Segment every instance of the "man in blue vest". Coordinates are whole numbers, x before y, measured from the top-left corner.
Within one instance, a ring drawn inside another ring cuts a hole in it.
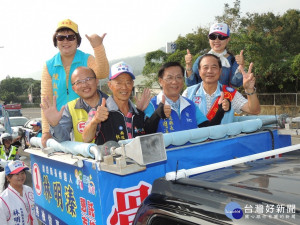
[[[233,122],[234,117],[234,113],[239,113],[244,112],[250,114],[260,114],[260,106],[259,101],[257,97],[255,85],[255,78],[252,72],[253,63],[250,64],[249,69],[247,73],[244,71],[244,67],[240,65],[239,68],[243,76],[243,85],[247,99],[243,97],[241,93],[240,93],[235,89],[225,85],[223,85],[219,82],[222,71],[222,65],[219,57],[212,54],[205,54],[200,60],[198,65],[199,71],[202,82],[198,84],[189,87],[184,91],[183,95],[194,102],[198,107],[201,111],[204,114],[210,119],[214,118],[214,112],[217,108],[216,104],[222,93],[224,93],[225,99],[229,99],[231,102],[231,106],[228,112],[226,112],[222,120],[222,124]]]
[[[155,132],[159,132],[168,133],[178,131],[191,129],[219,124],[224,115],[224,111],[228,110],[230,103],[226,100],[220,99],[215,118],[209,121],[206,117],[192,101],[180,95],[184,85],[184,68],[177,62],[168,62],[161,67],[158,73],[158,77],[159,83],[163,90],[156,96],[151,99],[150,103],[144,112],[146,116],[146,124],[145,128],[148,133]]]

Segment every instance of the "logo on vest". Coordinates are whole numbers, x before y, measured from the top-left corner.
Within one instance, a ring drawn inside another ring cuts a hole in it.
[[[85,129],[86,122],[82,121],[80,121],[77,125],[77,129],[79,133],[83,133],[84,127]]]
[[[231,87],[227,86],[226,89],[227,91],[232,93],[233,91],[234,93],[235,89]]]

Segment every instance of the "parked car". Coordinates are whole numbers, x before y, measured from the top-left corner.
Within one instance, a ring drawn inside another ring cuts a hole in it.
[[[10,125],[12,129],[12,134],[13,140],[18,141],[19,141],[23,134],[23,129],[22,129],[25,124],[28,120],[28,118],[24,117],[9,117]],[[0,132],[1,134],[5,132],[6,132],[6,130],[4,124],[4,117],[3,117],[1,118],[0,119]]]
[[[27,121],[21,129],[22,129],[22,136],[20,140],[23,150],[29,147],[30,143],[29,145],[30,138],[36,135],[38,133],[33,131],[33,127],[32,124],[41,123],[41,118],[32,118]]]
[[[300,168],[300,150],[286,153],[281,157],[254,161],[204,173],[188,178],[183,178],[173,181],[168,181],[164,178],[160,178],[154,181],[151,193],[143,202],[137,212],[133,225],[158,225],[162,224],[175,225],[218,224],[299,224],[300,218],[299,204],[300,200],[299,190],[300,184],[299,174]]]

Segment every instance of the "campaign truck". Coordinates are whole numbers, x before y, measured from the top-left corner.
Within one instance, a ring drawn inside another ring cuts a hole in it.
[[[284,203],[282,207],[286,210],[288,204],[296,209],[288,214],[292,217],[275,220],[277,224],[296,224],[299,214],[299,191],[294,199],[290,197],[296,192],[287,193],[288,189],[280,195],[280,201],[269,193],[267,187],[262,191],[254,192],[238,187],[248,185],[239,181],[243,175],[242,169],[236,171],[232,168],[246,168],[249,175],[256,179],[260,173],[269,178],[268,182],[273,182],[273,176],[279,176],[273,172],[268,175],[268,168],[262,162],[271,164],[275,159],[280,164],[285,158],[287,153],[300,149],[300,145],[291,145],[291,136],[281,133],[276,124],[279,118],[272,116],[261,116],[259,117],[240,117],[233,123],[164,134],[159,133],[137,137],[133,139],[116,142],[109,141],[103,145],[98,146],[92,143],[82,143],[70,141],[59,143],[52,139],[47,140],[47,148],[42,148],[40,137],[30,139],[31,147],[25,151],[30,153],[36,216],[41,222],[48,225],[80,224],[85,225],[171,224],[199,224],[203,222],[207,224],[245,224],[255,221],[257,225],[263,221],[272,224],[273,220],[266,216],[260,220],[247,220],[246,216],[255,216],[259,213],[246,213],[246,209],[251,206],[273,204],[273,208]],[[292,176],[288,176],[289,172],[282,173],[283,183],[286,187],[295,186],[300,187],[299,163]],[[240,218],[232,216],[234,209],[245,212]],[[218,173],[209,176],[211,171],[222,170],[222,168],[228,168]],[[254,168],[252,176],[248,167]],[[261,188],[249,186],[249,190]],[[277,212],[278,217],[286,214]],[[190,179],[199,176],[197,180]],[[231,183],[226,178],[232,178]],[[156,222],[155,218],[162,219]]]

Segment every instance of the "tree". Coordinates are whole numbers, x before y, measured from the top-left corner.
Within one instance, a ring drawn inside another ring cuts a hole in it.
[[[299,80],[300,76],[300,52],[299,54],[295,56],[291,65],[291,67],[293,71],[295,76],[296,85],[295,87],[297,93],[299,89],[298,90],[300,79]]]
[[[32,87],[32,91],[33,99],[35,103],[40,103],[40,97],[41,81],[32,79],[33,78],[12,78],[8,77],[0,82],[0,99],[6,102],[21,103],[25,103],[28,101],[29,87]],[[31,90],[30,88],[30,92],[31,94]]]
[[[152,75],[157,74],[157,73],[162,64],[166,61],[168,54],[164,52],[161,50],[156,50],[158,51],[148,52],[145,56],[145,65],[142,72],[147,78],[147,80],[145,82],[145,86],[147,87],[151,87],[154,82],[157,82],[157,77]]]
[[[18,96],[22,95],[24,90],[23,87],[22,79],[20,78],[9,78],[2,80],[0,86],[0,99],[6,102],[18,102]]]
[[[233,8],[230,8],[228,3],[227,2],[224,6],[224,10],[223,15],[219,16],[216,16],[215,18],[217,22],[223,22],[227,24],[230,28],[231,32],[237,32],[239,27],[240,21],[240,0],[236,0],[233,4],[234,4]]]
[[[300,17],[300,10],[289,10],[282,16],[271,13],[257,14],[259,13],[249,14],[248,12],[247,17],[241,19],[241,24],[238,35],[231,39],[231,48],[237,51],[237,48],[245,50],[245,56],[248,62],[254,62],[255,74],[257,74],[257,85],[261,92],[295,92],[295,77],[296,75],[291,68],[291,64],[296,54],[299,53],[300,46],[297,39],[300,34],[300,29],[299,25]]]
[[[229,45],[227,46],[230,52],[234,55],[239,54],[242,49],[244,52],[246,67],[252,62],[254,63],[254,73],[256,76],[256,84],[259,92],[293,92],[298,91],[299,81],[299,60],[300,44],[299,40],[300,32],[300,11],[293,9],[289,10],[282,15],[275,15],[271,12],[261,14],[257,13],[246,13],[246,16],[241,17],[240,4],[240,0],[236,0],[231,8],[227,2],[224,6],[223,15],[214,17],[219,22],[224,22],[229,25],[231,32]],[[196,30],[184,36],[179,35],[176,41],[177,50],[172,54],[167,54],[160,50],[148,53],[146,56],[146,64],[143,71],[143,75],[152,74],[157,72],[162,63],[173,61],[177,61],[185,65],[184,56],[188,48],[192,54],[194,61],[198,56],[208,52],[209,47],[208,36],[208,30],[199,26]],[[148,78],[153,80],[153,75]]]

